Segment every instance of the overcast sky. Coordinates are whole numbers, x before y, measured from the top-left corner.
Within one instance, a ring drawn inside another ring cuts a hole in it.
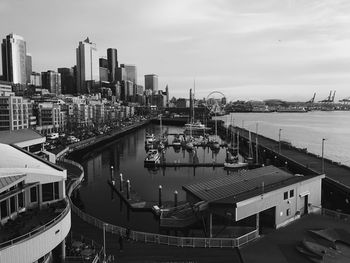
[[[100,56],[106,56],[106,48],[113,47],[118,49],[120,63],[137,64],[139,84],[144,84],[143,74],[155,73],[159,75],[159,88],[163,90],[168,83],[171,96],[181,97],[188,96],[188,92],[196,79],[196,98],[206,97],[210,92],[215,90],[223,92],[229,100],[278,98],[290,100],[308,100],[317,91],[316,101],[328,96],[329,90],[337,90],[336,100],[350,96],[350,0],[328,0],[160,0],[10,0],[0,0],[0,28],[1,38],[12,32],[24,37],[27,43],[27,51],[33,55],[33,71],[57,70],[57,67],[70,67],[76,64],[75,49],[79,42],[89,36],[90,40],[97,44]]]

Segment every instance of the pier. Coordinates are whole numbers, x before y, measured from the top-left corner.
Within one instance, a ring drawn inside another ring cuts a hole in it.
[[[224,167],[224,163],[214,163],[216,162],[208,163],[191,163],[171,162],[163,162],[153,165],[148,165],[151,167],[155,166],[158,167],[195,167],[193,168],[200,167]]]
[[[285,167],[296,174],[322,174],[322,159],[320,156],[307,152],[307,150],[295,147],[290,144],[280,143],[277,141],[255,133],[251,131],[251,140],[254,158],[256,163],[267,164],[272,164],[279,167]],[[323,207],[350,213],[350,209],[349,205],[350,199],[350,167],[341,164],[328,159],[324,158],[324,172],[326,176],[322,183],[323,197],[322,196]],[[220,125],[218,129],[223,138],[227,135],[231,136],[231,133],[239,132],[240,136],[241,153],[247,155],[249,147],[249,131],[243,128],[235,126],[227,128],[222,125]],[[256,137],[258,142],[258,147],[256,147]],[[258,154],[256,155],[256,149],[258,149]],[[256,156],[258,156],[258,160],[256,160]]]

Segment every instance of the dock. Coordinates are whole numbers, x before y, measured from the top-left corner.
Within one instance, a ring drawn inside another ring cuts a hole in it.
[[[190,163],[172,162],[162,162],[158,164],[155,164],[157,168],[158,167],[195,167],[193,168],[200,167],[224,167],[224,163],[214,163],[216,162],[209,163]]]

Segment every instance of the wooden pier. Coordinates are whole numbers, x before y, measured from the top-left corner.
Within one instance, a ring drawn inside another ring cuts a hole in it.
[[[193,168],[200,167],[224,167],[224,163],[214,163],[216,162],[208,163],[190,163],[172,162],[163,162],[156,164],[153,166],[160,167],[195,167]]]

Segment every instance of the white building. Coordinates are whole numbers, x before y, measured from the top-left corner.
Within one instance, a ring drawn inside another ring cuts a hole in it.
[[[95,43],[90,42],[88,37],[86,40],[79,42],[79,46],[76,50],[77,60],[77,85],[78,93],[83,94],[88,93],[90,85],[94,85],[94,82],[99,82],[100,78],[99,73],[99,58],[97,48]]]
[[[6,81],[12,82],[16,84],[27,84],[27,75],[26,62],[27,56],[26,47],[26,43],[22,37],[18,35],[12,34],[6,35],[6,39],[3,39],[2,48],[2,64],[3,74]]]
[[[67,171],[53,164],[16,147],[4,144],[0,144],[0,152],[7,152],[0,160],[0,221],[2,226],[0,229],[0,262],[12,263],[23,262],[42,262],[48,260],[52,257],[52,253],[54,250],[56,255],[65,257],[65,239],[70,230],[71,224],[71,210],[66,198],[65,181],[67,177]]]

